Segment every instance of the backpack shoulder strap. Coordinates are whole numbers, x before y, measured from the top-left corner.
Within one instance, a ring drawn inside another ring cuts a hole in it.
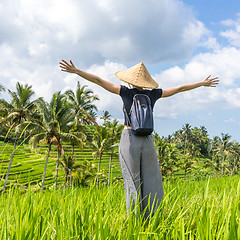
[[[128,123],[130,127],[131,126],[131,122],[127,113],[125,106],[123,107],[125,115],[127,119],[127,125]]]

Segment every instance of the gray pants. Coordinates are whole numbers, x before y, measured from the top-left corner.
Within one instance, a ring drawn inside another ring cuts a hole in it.
[[[146,210],[145,217],[148,217],[151,211],[154,213],[157,209],[164,195],[162,181],[162,177],[160,171],[159,165],[155,148],[152,136],[138,136],[134,135],[131,129],[124,129],[122,133],[119,148],[119,156],[120,164],[124,181],[125,194],[128,213],[129,216],[129,210],[134,208],[138,200],[140,204],[140,211]],[[146,209],[144,208],[149,207]]]

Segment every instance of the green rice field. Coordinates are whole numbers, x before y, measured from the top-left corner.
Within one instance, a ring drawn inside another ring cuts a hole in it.
[[[240,176],[232,176],[234,177],[214,178],[198,181],[193,181],[185,183],[164,181],[165,196],[161,206],[156,214],[145,222],[140,215],[136,216],[130,212],[129,218],[126,214],[126,210],[123,185],[121,181],[117,184],[97,189],[95,187],[89,188],[57,189],[57,191],[50,189],[43,192],[37,191],[32,191],[30,187],[25,191],[16,188],[12,188],[4,194],[0,194],[0,239],[6,240],[11,239],[83,239],[140,239],[222,239],[227,239],[231,240],[240,239]]]
[[[32,149],[28,144],[19,146],[18,147],[15,153],[7,185],[7,187],[17,184],[19,187],[26,188],[29,184],[38,188],[41,184],[47,152],[47,145],[41,145],[36,149]],[[13,144],[7,143],[0,141],[0,189],[2,188],[4,183],[5,175],[7,171],[13,148]],[[54,185],[56,168],[57,152],[57,146],[53,145],[50,155],[47,169],[45,185],[48,188]],[[77,164],[85,160],[89,161],[97,166],[98,160],[93,158],[92,150],[88,145],[83,149],[75,148],[75,152],[74,156]],[[112,178],[121,178],[121,174],[119,162],[117,153],[113,158],[112,163]],[[106,153],[103,155],[101,163],[101,170],[103,178],[108,178],[108,167],[110,155]],[[64,183],[64,172],[62,167],[60,165],[60,169],[58,179],[58,185]],[[68,144],[63,146],[65,154],[71,155],[72,149]]]

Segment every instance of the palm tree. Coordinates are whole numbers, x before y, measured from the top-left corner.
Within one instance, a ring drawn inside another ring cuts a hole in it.
[[[65,175],[65,187],[67,183],[69,185],[70,185],[72,181],[72,177],[74,181],[73,184],[76,185],[86,186],[89,184],[90,180],[94,179],[96,176],[96,168],[94,164],[93,164],[89,161],[85,160],[80,164],[77,165],[75,159],[70,155],[64,155],[61,161],[62,166],[64,167]]]
[[[65,172],[65,185],[70,183],[71,182],[72,172],[75,166],[75,160],[72,156],[68,155],[63,155],[62,159],[60,160]]]
[[[221,133],[221,138],[218,137],[217,139],[217,143],[216,150],[222,157],[222,177],[224,174],[224,166],[226,157],[229,153],[231,149],[232,145],[233,144],[229,141],[231,137],[229,134],[225,134]]]
[[[84,160],[81,164],[74,166],[74,168],[72,172],[73,184],[79,186],[90,186],[88,185],[92,182],[91,181],[96,179],[96,169],[95,165],[91,163],[91,161]]]
[[[191,171],[194,168],[193,163],[193,162],[190,157],[189,154],[185,154],[187,155],[182,155],[180,159],[180,161],[178,165],[184,170],[184,184],[186,181],[186,177],[189,170]]]
[[[110,120],[111,116],[108,111],[103,111],[103,116],[99,118],[102,119],[104,120],[104,122],[103,124],[107,124]]]
[[[87,142],[87,137],[85,133],[86,131],[86,126],[79,124],[77,126],[75,121],[74,123],[69,131],[70,134],[78,135],[80,137],[78,138],[68,138],[67,140],[70,144],[72,147],[72,149],[71,156],[67,156],[64,154],[63,153],[62,158],[60,161],[64,169],[65,173],[65,185],[71,183],[71,178],[72,172],[75,166],[75,161],[74,157],[75,147],[77,146],[80,148],[78,149],[83,149]]]
[[[203,164],[204,162],[203,167],[204,169],[208,169],[209,167],[214,169],[215,175],[216,178],[221,169],[221,161],[219,155],[215,155],[217,156],[212,157],[212,159],[208,159],[208,158],[203,159]]]
[[[5,89],[0,83],[0,93],[4,91],[5,91]]]
[[[160,166],[162,169],[162,173],[164,177],[165,174],[165,170],[162,164],[163,164],[164,160],[165,156],[166,158],[166,153],[167,143],[164,138],[164,137],[161,138],[156,132],[154,135],[154,142],[158,158],[159,164],[160,162]]]
[[[34,95],[34,91],[32,90],[32,86],[28,86],[27,84],[24,86],[18,82],[17,81],[16,88],[17,92],[13,92],[9,90],[8,91],[9,95],[10,94],[11,99],[10,103],[9,103],[3,99],[0,99],[1,112],[2,111],[6,110],[5,111],[6,114],[4,122],[10,122],[18,124],[22,122],[31,116],[35,105],[34,105],[36,101],[32,101],[30,100],[33,95]]]
[[[75,147],[77,146],[81,149],[85,146],[87,142],[87,138],[86,133],[88,130],[88,126],[78,123],[80,122],[75,121],[74,122],[69,130],[70,133],[74,134],[81,134],[81,137],[82,141],[79,145],[79,139],[77,139],[77,140],[73,138],[68,140],[70,141],[69,142],[72,147],[72,152],[71,157],[74,158]]]
[[[81,145],[84,140],[84,134],[80,132],[70,132],[71,127],[74,122],[75,117],[73,112],[71,108],[67,103],[65,95],[60,92],[54,94],[50,104],[49,104],[42,100],[42,101],[38,103],[38,109],[41,116],[41,119],[30,123],[26,122],[26,124],[30,124],[29,128],[32,129],[30,133],[31,135],[30,143],[35,147],[41,142],[45,141],[48,145],[48,151],[46,159],[45,164],[42,182],[41,190],[43,190],[45,181],[46,172],[49,156],[51,149],[53,143],[56,142],[58,147],[58,154],[56,170],[55,181],[55,188],[56,188],[58,172],[59,161],[60,153],[63,151],[62,142],[75,142]]]
[[[186,154],[186,151],[188,147],[187,144],[189,143],[191,135],[191,125],[189,124],[185,124],[185,126],[182,126],[182,128],[184,139],[184,154]]]
[[[239,173],[238,172],[238,166],[240,158],[240,144],[238,142],[234,141],[232,142],[231,143],[231,147],[229,157],[229,166],[231,173],[231,175]]]
[[[195,127],[191,132],[191,145],[193,145],[193,148],[198,149],[199,153],[199,155],[206,156],[204,157],[209,157],[209,147],[210,139],[208,138],[208,134],[206,128],[203,126],[202,126],[199,128]]]
[[[107,127],[109,135],[109,137],[111,140],[111,148],[109,164],[109,170],[108,185],[110,185],[111,173],[112,163],[112,159],[114,155],[114,151],[118,146],[120,139],[121,134],[124,127],[123,125],[119,125],[119,123],[117,119],[114,119],[112,122],[108,121],[105,122],[105,126]]]
[[[221,170],[221,162],[219,153],[218,149],[220,138],[217,136],[215,136],[211,142],[210,152],[211,156],[211,160],[205,160],[205,167],[209,167],[210,166],[214,168],[215,172],[215,176],[216,178],[218,174]]]
[[[196,161],[198,156],[199,158],[201,155],[200,149],[197,144],[195,144],[191,142],[192,143],[189,143],[187,151],[188,151],[188,154],[191,160],[193,161],[194,157]]]
[[[183,128],[177,131],[173,134],[174,138],[174,141],[179,149],[182,150],[182,153],[185,154],[188,146],[189,141],[190,143],[192,132],[191,125],[189,124],[184,124],[186,125],[181,127]]]
[[[100,99],[95,95],[94,95],[92,90],[88,89],[86,89],[87,86],[85,85],[81,87],[79,82],[78,80],[77,85],[76,91],[75,93],[71,90],[66,91],[65,94],[67,95],[70,106],[74,109],[76,118],[76,121],[82,123],[88,123],[90,122],[97,126],[98,126],[94,118],[95,114],[94,115],[94,111],[97,111],[97,107],[92,103],[95,101]]]
[[[160,137],[156,132],[154,135],[154,141],[157,154],[160,165],[161,171],[163,176],[166,176],[169,171],[171,177],[173,173],[176,169],[177,163],[178,157],[177,159],[178,153],[177,149],[173,143],[168,142],[168,139],[163,137]]]
[[[8,94],[9,93],[11,98],[10,103],[9,103],[3,99],[0,99],[0,104],[1,108],[0,111],[3,116],[4,116],[4,120],[0,123],[2,124],[11,122],[11,127],[16,126],[16,127],[28,119],[32,119],[36,102],[40,99],[31,102],[31,98],[34,94],[34,91],[32,90],[32,86],[28,86],[27,83],[25,86],[17,82],[16,87],[16,92],[15,92],[8,90]],[[12,153],[4,183],[3,192],[6,190],[6,187],[11,167],[16,149],[17,142],[18,138],[18,131],[16,131],[13,150]]]
[[[108,152],[112,145],[112,140],[109,135],[108,129],[104,126],[99,126],[98,130],[97,128],[93,136],[93,139],[91,143],[92,146],[95,151],[93,153],[94,158],[97,159],[99,156],[98,166],[97,185],[98,187],[99,185],[99,180],[100,168],[102,157],[104,152]]]

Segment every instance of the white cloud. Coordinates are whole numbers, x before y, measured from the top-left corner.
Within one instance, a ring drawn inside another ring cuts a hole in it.
[[[236,123],[238,121],[236,119],[230,118],[229,119],[225,119],[224,122],[227,123]]]
[[[238,47],[240,47],[240,14],[238,14],[238,18],[236,20],[230,19],[226,19],[228,20],[222,21],[222,23],[223,25],[228,27],[229,28],[225,31],[222,31],[220,34],[221,36],[225,38],[229,41],[231,45]]]
[[[239,119],[233,118],[227,118],[229,119],[225,119],[224,122],[225,124],[229,126],[233,126],[238,127],[240,124],[240,123]]]
[[[202,22],[198,21],[194,22],[190,22],[186,27],[183,32],[183,36],[184,42],[186,42],[189,47],[195,47],[196,45],[203,35],[208,35],[209,33],[209,32],[204,26]]]
[[[76,1],[72,0],[66,1],[62,0],[58,0],[46,1],[48,0],[36,1],[21,0],[19,1],[15,1],[15,5],[16,7],[16,2],[20,4],[16,15],[14,21],[24,32],[29,34],[25,37],[36,38],[33,40],[48,41],[45,37],[50,37],[61,41],[70,39],[73,43],[77,41],[82,33],[82,35],[87,31],[84,18],[86,14],[83,8],[81,8],[76,5]],[[52,36],[50,35],[55,34]]]
[[[95,62],[102,63],[107,59],[114,59],[118,61],[132,64],[143,59],[147,62],[169,62],[181,60],[191,55],[196,46],[203,35],[208,34],[203,24],[196,19],[190,9],[180,1],[174,0],[157,0],[146,1],[142,0],[134,1],[94,0],[90,1],[64,0],[40,1],[14,0],[10,2],[6,1],[0,5],[1,21],[8,23],[0,26],[0,30],[2,42],[9,41],[11,36],[11,46],[14,47],[15,52],[19,51],[20,58],[23,55],[29,54],[28,59],[41,52],[41,48],[44,48],[42,54],[48,54],[53,62],[59,56],[77,56],[81,58],[81,62],[87,64]]]
[[[210,53],[212,52],[205,53],[201,53],[197,55],[186,65],[185,69],[187,77],[187,81],[200,79],[198,77],[205,77],[210,74],[220,77],[221,85],[228,86],[232,86],[237,83],[237,80],[240,76],[240,69],[238,63],[240,60],[240,52],[237,48],[229,47],[229,48],[225,47]]]
[[[69,86],[64,81],[65,76],[61,74],[57,65],[61,59],[73,59],[77,66],[87,70],[95,72],[115,82],[114,78],[108,77],[116,71],[123,69],[128,64],[132,65],[143,60],[147,63],[174,62],[184,59],[191,55],[201,37],[206,34],[206,30],[202,23],[197,20],[190,9],[180,1],[174,0],[153,0],[147,1],[141,0],[129,1],[99,0],[83,1],[71,0],[67,1],[63,0],[41,1],[15,0],[10,1],[4,0],[0,2],[0,48],[1,54],[0,65],[1,83],[7,88],[13,89],[17,81],[30,84],[36,89],[37,96],[42,96],[49,101],[51,93],[64,89]],[[116,64],[121,62],[125,65]],[[97,65],[92,66],[93,62]]]
[[[133,65],[143,60],[147,65],[163,63],[181,63],[187,59],[185,66],[174,66],[160,73],[155,74],[154,78],[160,83],[160,87],[165,88],[196,81],[202,80],[210,74],[220,77],[220,84],[216,89],[202,88],[159,101],[156,106],[155,115],[168,118],[175,118],[179,115],[196,110],[208,109],[213,112],[215,108],[231,108],[239,109],[240,105],[239,81],[240,77],[240,53],[239,48],[240,20],[228,20],[223,23],[227,30],[221,32],[221,36],[229,40],[229,46],[222,47],[215,36],[206,29],[203,23],[195,18],[191,9],[178,0],[152,0],[148,1],[140,0],[131,1],[97,0],[85,1],[69,0],[37,1],[19,0],[5,1],[0,2],[0,48],[1,54],[0,65],[1,83],[7,88],[13,89],[17,81],[32,85],[37,97],[43,96],[46,100],[50,100],[54,92],[62,90],[75,89],[77,80],[92,89],[101,98],[97,104],[99,111],[108,110],[113,116],[122,117],[121,109],[122,105],[120,97],[112,94],[108,94],[105,90],[74,75],[61,73],[57,64],[63,58],[72,59],[77,66],[114,83],[122,84],[114,75],[116,71],[126,69],[128,65]],[[197,54],[189,60],[190,56],[198,46],[207,48],[207,52]],[[202,37],[207,40],[203,42]]]
[[[45,43],[30,43],[28,48],[29,52],[30,55],[33,56],[38,56],[43,55],[45,56],[48,52],[49,48],[47,44]]]
[[[168,98],[160,100],[154,113],[158,115],[156,116],[163,117],[168,116],[174,118],[180,114],[184,114],[189,112],[207,109],[211,110],[216,109],[240,109],[240,90],[239,86],[240,72],[239,64],[240,60],[240,53],[239,49],[232,47],[228,48],[224,47],[210,53],[200,53],[194,57],[182,68],[176,66],[166,70],[159,74],[157,74],[153,77],[159,82],[161,88],[168,88],[187,83],[201,81],[211,73],[213,77],[217,76],[221,79],[219,85],[215,88],[209,88],[203,87]]]
[[[200,43],[200,46],[210,49],[217,50],[219,50],[221,46],[220,45],[217,41],[217,39],[213,37],[209,37],[207,40]]]
[[[228,104],[228,107],[231,108],[240,108],[240,88],[235,88],[237,89],[229,89],[225,92],[224,97],[224,98]]]

